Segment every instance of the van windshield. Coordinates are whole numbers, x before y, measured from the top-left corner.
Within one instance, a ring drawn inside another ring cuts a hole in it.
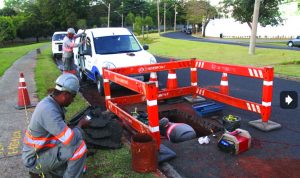
[[[62,41],[63,39],[67,34],[55,34],[54,36],[53,34],[52,41]]]
[[[136,52],[141,50],[141,48],[136,39],[131,35],[116,35],[114,36],[97,37],[95,38],[94,39],[95,50],[96,54],[114,54],[121,53]]]

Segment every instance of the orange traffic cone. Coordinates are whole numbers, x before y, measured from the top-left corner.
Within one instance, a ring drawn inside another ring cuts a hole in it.
[[[158,87],[158,83],[157,76],[156,72],[152,72],[151,71],[150,76],[149,82],[155,82],[156,86],[157,87]]]
[[[19,83],[18,92],[18,103],[16,107],[15,108],[20,110],[21,109],[33,107],[30,102],[30,101],[26,85],[24,75],[23,73],[20,73]]]
[[[174,69],[170,69],[168,75],[167,85],[167,89],[176,89],[178,86],[177,82],[176,71]],[[175,61],[172,59],[170,59],[170,62]]]
[[[228,81],[227,73],[223,73],[221,78],[220,87],[220,93],[228,95],[229,94]]]

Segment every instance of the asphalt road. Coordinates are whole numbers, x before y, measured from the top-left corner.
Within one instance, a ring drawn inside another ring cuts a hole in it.
[[[170,38],[185,40],[203,42],[215,43],[226,44],[242,46],[249,46],[249,44],[245,42],[239,42],[237,38],[237,40],[222,38],[224,39],[218,38],[220,39],[210,38],[197,38],[193,36],[185,34],[186,33],[180,32],[168,32],[170,33],[165,33],[160,35],[162,36]],[[300,48],[295,47],[281,46],[263,45],[257,44],[256,47],[261,48],[281,49],[288,50],[293,50],[300,51]],[[260,39],[257,40],[261,41]]]

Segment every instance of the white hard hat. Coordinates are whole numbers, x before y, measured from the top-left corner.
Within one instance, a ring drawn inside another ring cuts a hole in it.
[[[75,30],[72,28],[68,28],[67,33],[74,34],[75,34]]]
[[[76,93],[78,92],[80,87],[78,78],[74,75],[69,73],[65,73],[65,74],[60,75],[57,79],[55,83],[56,83],[55,89],[59,90],[60,91],[67,91],[71,93]]]

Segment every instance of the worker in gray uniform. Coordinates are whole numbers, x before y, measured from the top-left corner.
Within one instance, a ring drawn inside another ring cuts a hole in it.
[[[28,168],[31,175],[37,176],[37,174],[42,175],[46,175],[46,177],[57,176],[62,176],[65,178],[73,178],[80,177],[83,172],[86,156],[87,148],[82,136],[82,132],[81,127],[87,126],[90,122],[84,118],[79,121],[78,125],[72,128],[68,127],[65,121],[65,107],[69,106],[74,100],[74,98],[79,90],[79,81],[75,75],[66,73],[61,75],[57,79],[55,88],[51,95],[47,96],[43,100],[39,102],[33,114],[25,134],[23,147],[22,158],[24,165]]]
[[[81,41],[81,43],[75,43],[75,39],[79,37],[85,36],[85,33],[76,34],[74,29],[73,28],[69,28],[67,31],[67,35],[64,37],[63,42],[63,56],[62,54],[63,68],[64,72],[72,73],[75,74],[74,59],[73,48],[81,46],[84,42],[84,40]]]
[[[194,138],[196,138],[196,134],[193,128],[190,126],[184,123],[175,123],[169,122],[168,118],[164,117],[165,118],[160,119],[159,124],[160,122],[159,126],[161,135],[165,136],[172,142],[176,142],[174,143],[190,140]]]

